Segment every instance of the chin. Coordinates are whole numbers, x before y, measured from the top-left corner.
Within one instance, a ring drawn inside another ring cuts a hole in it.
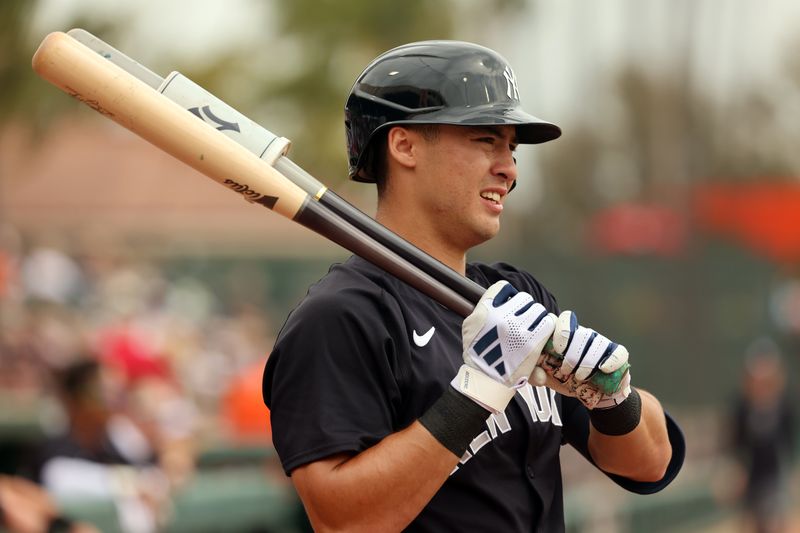
[[[499,225],[494,228],[482,228],[482,230],[476,232],[474,240],[472,247],[477,246],[486,242],[490,240],[496,236],[499,232]]]
[[[485,234],[486,240],[492,239],[499,233],[501,225],[499,219],[492,225],[488,226],[485,230]]]

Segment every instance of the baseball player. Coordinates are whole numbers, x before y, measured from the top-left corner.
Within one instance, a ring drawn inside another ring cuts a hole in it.
[[[346,102],[345,117],[351,179],[378,184],[377,220],[418,247],[488,289],[466,320],[356,255],[332,267],[287,318],[265,367],[263,394],[271,413],[274,445],[303,502],[313,526],[320,531],[563,531],[564,525],[559,449],[569,443],[621,487],[637,493],[652,493],[666,486],[677,474],[683,462],[684,444],[681,432],[653,395],[631,386],[628,371],[617,393],[600,395],[589,381],[596,373],[611,373],[626,367],[627,349],[581,323],[571,311],[561,312],[553,295],[527,272],[506,264],[467,263],[466,252],[497,234],[505,201],[517,178],[514,151],[518,144],[544,143],[561,135],[558,127],[526,113],[520,106],[516,77],[506,60],[490,49],[463,41],[427,41],[400,46],[376,58],[357,79]],[[549,339],[563,359],[545,373],[540,356]]]

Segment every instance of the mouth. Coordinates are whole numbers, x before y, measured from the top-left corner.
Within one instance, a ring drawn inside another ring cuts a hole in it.
[[[493,188],[481,191],[480,194],[481,201],[484,206],[492,216],[499,216],[502,212],[504,208],[503,202],[505,195],[505,191],[498,190],[497,188]]]
[[[501,199],[501,195],[499,193],[490,191],[486,191],[481,193],[481,197],[490,201],[494,203],[499,204]]]

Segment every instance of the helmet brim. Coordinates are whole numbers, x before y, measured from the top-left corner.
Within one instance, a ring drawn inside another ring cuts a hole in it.
[[[372,132],[368,142],[381,132],[394,126],[423,124],[469,126],[514,126],[516,130],[516,144],[539,144],[559,138],[562,132],[560,128],[554,124],[538,118],[522,110],[518,107],[512,107],[496,105],[484,105],[471,107],[449,108],[443,108],[414,115],[402,120],[390,121],[383,124]],[[374,183],[375,179],[363,172],[358,172],[350,177],[355,181],[369,183]],[[359,161],[358,168],[363,170],[362,161]]]
[[[469,126],[497,126],[508,125],[516,127],[516,143],[521,144],[539,144],[558,138],[561,134],[561,129],[555,125],[531,115],[517,107],[510,107],[494,105],[467,108],[445,109],[419,115],[402,122],[411,123],[443,124]]]

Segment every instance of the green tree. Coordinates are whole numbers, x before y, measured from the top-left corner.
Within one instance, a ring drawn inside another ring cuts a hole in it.
[[[24,117],[27,122],[35,116],[40,116],[40,99],[44,93],[44,84],[39,83],[31,68],[31,59],[35,48],[30,33],[30,23],[38,2],[22,0],[8,0],[0,3],[0,123],[6,122],[12,119]]]
[[[21,123],[38,133],[54,118],[62,113],[79,108],[81,104],[68,98],[37,76],[31,65],[32,58],[44,35],[35,34],[33,26],[34,17],[39,7],[39,2],[35,0],[4,0],[0,5],[0,127],[10,122]],[[98,24],[82,17],[71,22],[67,27],[85,27],[97,35],[112,42],[119,29],[116,25]]]

